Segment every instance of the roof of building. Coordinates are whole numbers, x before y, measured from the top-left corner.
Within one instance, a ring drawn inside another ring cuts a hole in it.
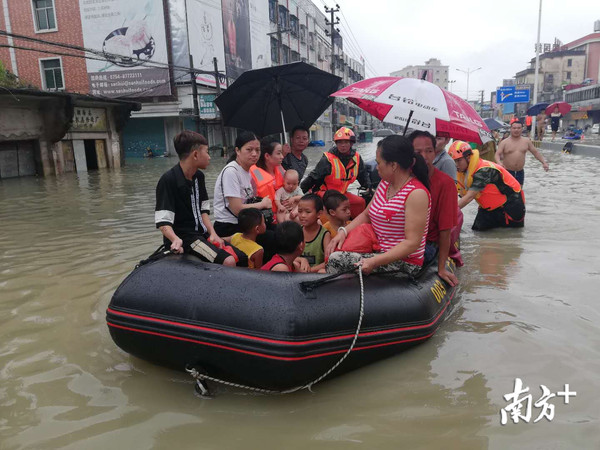
[[[96,96],[85,94],[74,93],[65,91],[45,91],[33,88],[16,88],[0,87],[0,96],[27,97],[39,97],[68,98],[75,102],[90,102],[116,105],[121,106],[127,106],[133,111],[141,111],[141,103],[129,100],[125,100],[105,97]]]
[[[595,32],[597,33],[592,33],[588,35],[571,42],[564,45],[563,47],[570,49],[592,42],[600,41],[600,32]]]

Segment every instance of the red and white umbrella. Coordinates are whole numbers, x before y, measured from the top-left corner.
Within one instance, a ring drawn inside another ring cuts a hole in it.
[[[561,101],[557,102],[555,102],[551,104],[547,107],[545,111],[547,115],[551,115],[556,110],[554,109],[559,108],[559,111],[562,116],[564,116],[570,112],[572,108],[571,105],[565,102]]]
[[[405,126],[407,128],[429,131],[433,135],[444,136],[477,143],[485,143],[493,139],[490,131],[482,119],[469,103],[432,83],[419,79],[396,77],[375,77],[355,83],[335,92],[332,96],[344,98],[351,102],[380,120]]]

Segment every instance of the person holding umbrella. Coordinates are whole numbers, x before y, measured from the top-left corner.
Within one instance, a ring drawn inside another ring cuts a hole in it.
[[[282,165],[285,170],[293,169],[297,171],[300,179],[302,179],[308,165],[308,160],[306,156],[303,152],[308,147],[309,141],[309,130],[300,124],[292,129],[290,134],[291,146],[288,145],[284,146],[283,160]]]
[[[554,109],[550,115],[551,121],[552,138],[551,141],[553,142],[555,141],[556,133],[557,133],[562,115],[560,111],[558,104]]]
[[[461,198],[457,205],[462,209],[475,199],[479,205],[478,213],[472,226],[472,230],[483,231],[499,227],[524,227],[525,201],[521,185],[503,166],[481,159],[477,150],[472,150],[468,143],[461,141],[455,141],[450,147],[448,153],[454,159],[457,169],[458,180],[457,185]]]
[[[324,153],[314,169],[302,182],[300,186],[303,192],[316,191],[321,197],[329,189],[333,189],[345,194],[350,201],[351,217],[355,218],[365,209],[366,204],[364,199],[347,191],[349,185],[357,180],[364,188],[371,188],[371,183],[369,171],[357,152],[351,147],[356,140],[354,132],[349,127],[341,127],[334,135],[335,147]]]

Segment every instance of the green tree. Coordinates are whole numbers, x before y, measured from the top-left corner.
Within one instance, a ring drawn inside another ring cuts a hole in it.
[[[28,85],[22,82],[19,78],[7,69],[4,65],[2,61],[0,61],[0,86],[10,88],[26,87]]]

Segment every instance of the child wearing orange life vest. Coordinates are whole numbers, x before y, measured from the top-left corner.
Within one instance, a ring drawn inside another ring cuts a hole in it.
[[[345,195],[335,190],[327,190],[323,196],[323,201],[325,213],[325,222],[323,216],[321,218],[324,228],[330,232],[332,238],[336,236],[339,228],[344,226],[350,223],[351,212],[350,201]]]
[[[230,236],[232,237],[223,238],[248,256],[248,267],[253,268],[260,269],[263,264],[264,248],[256,243],[256,239],[259,234],[265,233],[266,229],[266,225],[264,217],[260,210],[253,208],[242,209],[238,215],[238,225],[241,231]]]
[[[290,169],[285,172],[283,186],[276,191],[275,197],[275,201],[277,208],[277,222],[281,223],[288,220],[296,220],[297,216],[297,205],[292,201],[294,197],[301,197],[303,193],[299,186],[299,175],[297,171],[293,169]]]

